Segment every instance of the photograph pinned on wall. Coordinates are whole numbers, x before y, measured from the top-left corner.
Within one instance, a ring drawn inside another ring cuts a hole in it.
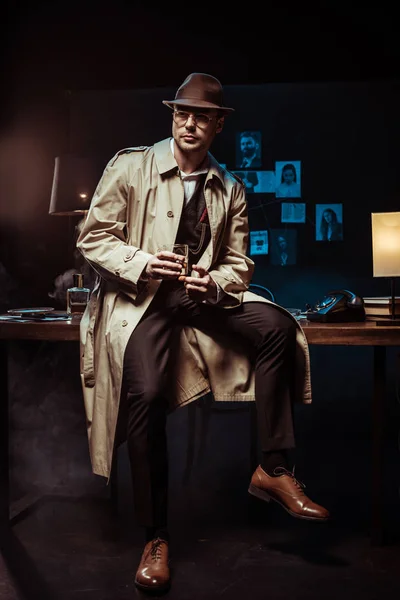
[[[281,202],[281,223],[305,223],[306,219],[306,203],[295,203]]]
[[[269,249],[268,236],[268,230],[264,230],[260,231],[250,231],[250,255],[264,255],[268,254]]]
[[[301,161],[275,161],[276,186],[275,195],[279,198],[301,198]]]
[[[273,265],[283,266],[296,264],[297,260],[297,231],[294,229],[270,229],[270,263]]]
[[[316,241],[343,241],[343,204],[316,204],[316,222],[315,237]]]
[[[242,180],[246,188],[247,193],[275,193],[275,171],[249,171],[231,171],[236,175]]]
[[[236,134],[236,167],[242,169],[252,169],[261,167],[262,163],[261,156],[261,131],[253,131],[245,130],[247,131],[242,131]]]

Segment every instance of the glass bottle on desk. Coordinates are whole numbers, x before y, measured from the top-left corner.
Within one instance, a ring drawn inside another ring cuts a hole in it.
[[[67,313],[74,315],[75,314],[81,315],[84,311],[88,302],[91,289],[84,287],[84,277],[82,273],[77,273],[73,275],[74,284],[73,287],[67,289]]]

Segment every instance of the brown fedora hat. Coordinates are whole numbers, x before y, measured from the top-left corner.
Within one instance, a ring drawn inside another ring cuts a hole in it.
[[[201,108],[211,108],[218,109],[226,113],[233,112],[234,109],[223,106],[223,93],[222,86],[219,80],[209,74],[201,73],[193,73],[189,75],[178,89],[174,100],[165,100],[162,102],[171,108],[174,108],[174,105]]]

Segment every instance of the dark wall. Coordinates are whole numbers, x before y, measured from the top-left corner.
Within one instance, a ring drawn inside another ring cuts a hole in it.
[[[306,202],[306,222],[302,224],[281,224],[281,201],[272,194],[248,194],[251,230],[289,227],[297,231],[297,264],[284,267],[271,265],[269,256],[255,256],[256,268],[253,282],[269,287],[282,305],[304,307],[305,303],[313,303],[331,288],[349,288],[362,295],[387,294],[387,281],[372,278],[372,261],[370,213],[398,209],[400,193],[399,156],[399,87],[397,81],[377,82],[285,83],[225,87],[225,102],[237,110],[226,119],[224,130],[216,139],[212,152],[218,160],[235,170],[236,134],[245,129],[262,131],[262,170],[275,170],[275,161],[300,160],[302,170],[302,202]],[[48,216],[54,157],[67,151],[100,156],[102,165],[118,150],[127,146],[150,144],[171,134],[170,110],[161,101],[174,97],[174,87],[112,91],[78,91],[56,97],[51,105],[30,111],[23,123],[23,133],[11,136],[5,151],[4,174],[9,190],[1,222],[4,229],[2,237],[3,263],[15,282],[15,290],[9,302],[48,304],[54,278],[73,266],[73,234],[79,219]],[[343,204],[344,241],[327,243],[315,241],[315,205],[319,204]]]
[[[256,6],[243,13],[221,3],[199,15],[198,6],[185,6],[185,17],[168,5],[155,8],[144,2],[127,3],[115,1],[111,7],[54,0],[49,7],[47,2],[8,3],[4,16],[0,58],[4,94],[0,98],[0,261],[7,271],[0,296],[0,309],[9,305],[45,302],[54,278],[71,265],[71,240],[76,220],[47,216],[54,157],[75,146],[76,136],[71,127],[71,106],[83,90],[90,90],[81,136],[92,136],[107,153],[125,145],[149,143],[170,132],[166,108],[157,102],[168,88],[171,95],[190,71],[213,72],[227,88],[227,97],[238,110],[227,122],[226,130],[216,142],[215,153],[220,160],[230,162],[228,152],[233,153],[235,128],[254,127],[263,129],[263,154],[265,167],[280,157],[297,156],[303,161],[304,198],[309,207],[330,192],[335,203],[354,181],[354,197],[345,204],[345,242],[333,253],[319,245],[317,253],[299,237],[301,252],[298,265],[318,268],[318,278],[324,275],[315,258],[322,255],[326,264],[337,264],[342,274],[343,255],[349,238],[359,234],[357,212],[349,213],[351,205],[365,205],[363,182],[372,177],[377,183],[382,169],[379,195],[394,203],[397,184],[392,186],[397,170],[396,148],[390,149],[398,127],[394,93],[383,94],[363,83],[352,95],[345,86],[335,84],[333,98],[330,81],[356,82],[385,81],[398,76],[399,49],[394,5],[384,2],[372,8],[321,2],[307,7],[291,1],[268,6],[268,18],[261,18]],[[288,274],[270,267],[267,278],[280,290]],[[290,269],[290,279],[299,275],[304,286],[304,273],[296,267]],[[287,292],[279,292],[280,301],[287,303]],[[246,91],[247,85],[254,86],[254,99]],[[273,220],[274,207],[268,209],[268,218]],[[312,273],[304,288],[316,279]],[[114,99],[107,105],[107,93]],[[266,279],[261,268],[256,273]],[[144,95],[150,102],[139,102]]]
[[[226,118],[223,132],[216,137],[212,151],[216,158],[230,169],[236,169],[236,134],[245,130],[262,131],[262,170],[275,170],[275,161],[300,160],[302,167],[302,198],[297,201],[306,203],[306,223],[282,225],[280,199],[273,194],[248,194],[250,229],[296,228],[298,249],[297,264],[284,267],[271,265],[269,256],[255,256],[256,268],[254,282],[272,288],[279,302],[287,306],[304,306],[306,302],[314,302],[330,289],[348,287],[363,295],[388,293],[386,282],[372,280],[371,212],[398,210],[400,197],[399,148],[400,121],[398,110],[400,91],[397,82],[324,82],[318,83],[280,83],[225,87],[225,104],[235,108],[235,112]],[[174,89],[166,88],[140,91],[94,91],[77,93],[71,96],[71,148],[77,152],[112,154],[119,149],[132,145],[150,144],[171,134],[171,116],[161,100],[173,98]],[[344,238],[342,242],[315,242],[315,204],[321,204],[343,203]]]

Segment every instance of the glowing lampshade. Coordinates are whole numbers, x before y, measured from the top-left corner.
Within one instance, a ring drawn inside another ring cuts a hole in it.
[[[54,170],[52,190],[49,210],[49,214],[60,216],[69,216],[85,214],[89,207],[93,195],[101,175],[98,162],[92,157],[84,157],[70,154],[56,157]]]
[[[373,271],[373,277],[386,277],[391,278],[391,320],[390,324],[396,325],[400,325],[400,321],[396,320],[395,315],[395,277],[400,276],[400,212],[387,212],[385,213],[371,213],[372,235]],[[377,322],[377,325],[382,323]]]

